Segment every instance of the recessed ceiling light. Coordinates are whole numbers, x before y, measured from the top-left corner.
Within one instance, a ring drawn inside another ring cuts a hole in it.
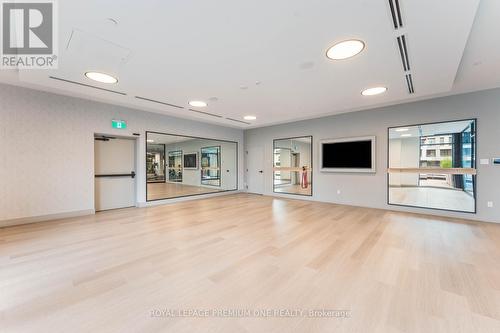
[[[145,140],[149,143],[153,143],[155,141],[151,139],[149,139]]]
[[[90,79],[101,83],[113,84],[118,82],[117,78],[108,74],[103,73],[99,72],[90,71],[85,73],[85,76]]]
[[[371,96],[381,94],[386,92],[388,88],[384,87],[372,87],[374,88],[370,88],[363,90],[361,94],[364,96]]]
[[[327,57],[333,60],[341,60],[345,59],[350,58],[360,53],[365,47],[364,42],[359,40],[347,40],[338,43],[329,48],[326,53]]]
[[[202,101],[189,101],[189,105],[195,107],[206,107],[208,104],[206,102]]]
[[[402,134],[401,137],[410,137],[413,135],[411,134]]]
[[[256,116],[248,115],[243,117],[245,120],[256,120]]]
[[[398,132],[405,132],[409,130],[408,128],[399,128],[394,131]]]

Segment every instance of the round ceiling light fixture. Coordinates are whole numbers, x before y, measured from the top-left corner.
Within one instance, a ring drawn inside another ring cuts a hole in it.
[[[257,117],[252,115],[249,115],[242,117],[246,120],[256,120],[257,118]]]
[[[372,96],[381,94],[386,92],[388,88],[384,87],[380,86],[381,87],[375,87],[366,89],[361,92],[362,95],[365,96]]]
[[[101,83],[112,84],[114,84],[118,82],[117,78],[111,75],[100,72],[90,71],[85,73],[85,76],[90,79]]]
[[[206,107],[209,105],[206,102],[202,101],[192,100],[194,101],[189,101],[189,105],[195,107]]]
[[[365,47],[365,43],[361,40],[351,39],[353,40],[348,40],[337,43],[331,47],[327,50],[326,55],[329,59],[336,60],[342,60],[350,58],[362,52]]]

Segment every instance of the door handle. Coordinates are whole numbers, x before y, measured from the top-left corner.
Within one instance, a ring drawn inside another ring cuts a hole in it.
[[[259,173],[263,173],[263,170],[259,170]]]
[[[95,175],[95,178],[110,177],[128,177],[135,178],[136,174],[133,170],[130,174],[107,174]]]

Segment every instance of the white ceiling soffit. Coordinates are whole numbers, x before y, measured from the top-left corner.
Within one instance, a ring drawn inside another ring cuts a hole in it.
[[[499,30],[500,20],[496,19],[500,4],[494,0],[483,0],[461,66],[461,72],[457,74],[480,0],[398,0],[403,25],[395,28],[391,10],[395,0],[363,1],[340,1],[304,0],[246,1],[221,0],[216,3],[198,0],[155,1],[151,0],[114,2],[67,0],[59,2],[59,70],[36,70],[1,73],[0,81],[174,116],[241,128],[250,128],[400,103],[454,93],[455,76],[462,92],[481,89],[485,75],[492,72],[496,75],[488,81],[488,88],[499,84],[499,49],[495,34]],[[364,52],[350,59],[333,62],[325,56],[326,50],[335,43],[350,38],[362,39],[366,44]],[[83,77],[88,70],[97,70],[116,75],[120,82],[112,85],[100,84]],[[385,94],[368,97],[359,94],[364,88],[384,85],[389,89]],[[410,70],[404,70],[397,38],[404,35]],[[207,108],[193,108],[188,105],[189,100],[202,100],[208,103]],[[408,90],[407,74],[411,74],[414,93]],[[244,115],[254,115],[258,120],[245,122]],[[469,67],[481,58],[484,66]],[[484,35],[491,36],[489,43],[482,43]],[[491,53],[482,56],[485,48]]]

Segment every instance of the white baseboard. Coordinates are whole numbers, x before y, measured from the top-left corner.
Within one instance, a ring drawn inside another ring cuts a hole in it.
[[[95,214],[95,209],[90,209],[86,210],[68,212],[38,216],[27,217],[12,219],[4,220],[0,221],[0,228],[5,227],[26,224],[41,222],[46,221],[63,219],[82,216]]]

